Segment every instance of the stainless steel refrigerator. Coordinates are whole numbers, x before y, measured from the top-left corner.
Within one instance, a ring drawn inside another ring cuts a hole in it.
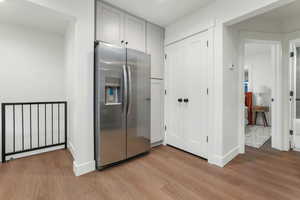
[[[144,53],[121,46],[116,46],[102,42],[96,42],[95,55],[95,153],[97,169],[102,169],[111,165],[150,151],[150,130],[151,108],[150,96],[151,92],[150,67],[150,56]]]

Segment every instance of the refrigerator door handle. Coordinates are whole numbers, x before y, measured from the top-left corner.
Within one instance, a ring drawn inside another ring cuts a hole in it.
[[[127,114],[125,113],[127,113],[128,103],[128,75],[126,65],[123,65],[123,83],[124,87],[123,94],[123,104],[122,102],[123,108],[123,113]]]
[[[132,76],[131,72],[132,74],[131,68],[132,70],[131,66],[128,65],[127,67],[128,73],[128,107],[127,114],[130,114],[132,106]]]

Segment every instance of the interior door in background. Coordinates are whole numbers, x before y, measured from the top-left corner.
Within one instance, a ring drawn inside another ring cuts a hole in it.
[[[294,145],[296,149],[300,149],[300,47],[294,47],[294,57],[292,58],[293,66],[294,64],[293,71],[293,88],[294,94],[292,98],[292,103],[293,109],[292,116],[294,135],[293,139]]]

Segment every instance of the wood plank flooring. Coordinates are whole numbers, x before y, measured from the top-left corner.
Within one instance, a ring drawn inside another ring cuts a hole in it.
[[[7,164],[0,164],[0,200],[7,200],[128,200],[195,200],[233,200],[237,199],[248,200],[264,200],[268,199],[275,200],[300,200],[300,153],[294,152],[281,152],[266,148],[262,150],[247,148],[247,154],[239,156],[223,169],[209,164],[204,160],[170,147],[161,146],[156,148],[148,155],[100,172],[95,172],[79,177],[74,176],[72,170],[72,158],[68,151],[62,150],[12,161]]]

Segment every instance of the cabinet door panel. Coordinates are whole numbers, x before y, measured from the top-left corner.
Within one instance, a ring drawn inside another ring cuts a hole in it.
[[[123,38],[124,32],[123,33],[124,27],[124,16],[123,12],[120,11],[111,7],[100,2],[100,4],[98,1],[97,6],[97,39],[102,41],[107,42],[112,44],[121,45],[121,41],[125,38]]]
[[[164,109],[164,84],[163,80],[151,80],[151,143],[161,142],[164,138],[164,115],[163,117]]]
[[[143,20],[137,18],[130,15],[125,15],[124,33],[124,37],[125,39],[128,43],[127,47],[133,49],[145,52],[146,40],[146,22]]]
[[[148,23],[147,24],[147,53],[151,55],[151,77],[154,78],[164,78],[164,29],[158,26]]]

